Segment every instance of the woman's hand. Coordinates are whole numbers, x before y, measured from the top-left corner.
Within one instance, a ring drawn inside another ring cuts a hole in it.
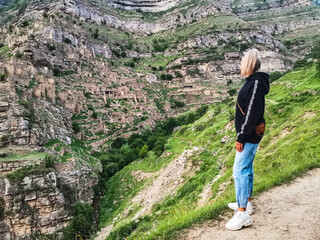
[[[243,150],[243,144],[238,142],[236,142],[236,149],[239,153],[240,152]]]

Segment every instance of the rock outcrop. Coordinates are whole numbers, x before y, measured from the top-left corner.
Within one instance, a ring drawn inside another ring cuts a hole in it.
[[[0,208],[0,239],[5,239],[9,240],[18,239],[34,239],[40,235],[55,234],[57,240],[62,237],[61,230],[66,227],[72,218],[71,206],[74,202],[79,201],[92,203],[93,193],[92,186],[96,185],[98,180],[96,175],[92,174],[92,170],[86,167],[63,170],[62,166],[59,172],[52,169],[40,169],[23,177],[0,178],[0,203],[3,204]]]
[[[158,12],[165,11],[171,8],[180,4],[184,0],[107,0],[108,3],[115,7],[126,10],[139,10],[149,12]]]

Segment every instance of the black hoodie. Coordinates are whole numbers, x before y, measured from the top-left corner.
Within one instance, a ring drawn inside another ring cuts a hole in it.
[[[241,89],[238,94],[237,100],[235,121],[235,125],[237,133],[237,142],[242,143],[248,142],[251,143],[258,143],[261,141],[263,134],[258,136],[255,132],[255,127],[263,122],[265,123],[264,115],[265,105],[265,97],[269,92],[269,74],[262,72],[255,72],[246,78],[246,82]],[[243,115],[238,105],[239,104],[241,108],[245,115]]]

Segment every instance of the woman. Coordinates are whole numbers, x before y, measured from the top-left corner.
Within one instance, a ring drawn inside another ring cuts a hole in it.
[[[261,62],[258,50],[256,49],[250,49],[241,60],[241,75],[245,77],[246,80],[238,95],[236,109],[235,125],[237,133],[236,150],[236,155],[233,168],[233,176],[235,184],[236,199],[236,203],[229,203],[228,206],[236,211],[232,219],[226,224],[226,228],[230,230],[239,230],[244,226],[248,226],[252,224],[252,220],[250,216],[254,210],[251,202],[251,198],[253,186],[253,162],[257,148],[263,136],[265,120],[264,118],[265,102],[265,96],[269,91],[269,74],[262,72],[258,72],[261,66]]]

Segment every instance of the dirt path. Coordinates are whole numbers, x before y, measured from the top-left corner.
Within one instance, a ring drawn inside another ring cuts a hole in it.
[[[320,198],[320,168],[308,172],[301,178],[295,180],[289,184],[282,185],[274,188],[256,197],[253,202],[256,211],[252,216],[254,224],[239,231],[230,231],[225,228],[225,224],[233,214],[232,209],[226,216],[222,216],[221,220],[207,221],[200,226],[195,226],[189,229],[183,230],[179,239],[188,240],[212,240],[216,239],[223,240],[229,240],[233,239],[242,240],[249,240],[253,239],[264,240],[284,240],[288,239],[293,240],[313,240],[320,239],[320,214],[319,210]]]

